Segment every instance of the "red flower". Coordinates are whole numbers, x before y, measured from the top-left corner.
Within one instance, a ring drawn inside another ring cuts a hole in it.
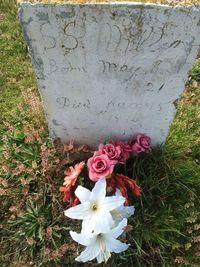
[[[120,191],[123,197],[126,199],[124,204],[127,205],[129,205],[128,196],[127,189],[124,182],[124,179],[121,179],[121,177],[118,173],[115,177],[116,181],[117,187]]]
[[[131,179],[127,176],[125,176],[122,174],[117,174],[118,179],[123,180],[124,183],[126,187],[128,187],[134,195],[138,197],[139,196],[141,196],[141,189],[137,184],[135,180]]]
[[[131,193],[138,197],[141,196],[141,190],[139,186],[137,184],[135,180],[129,178],[129,177],[122,174],[113,174],[111,178],[107,179],[107,187],[109,190],[110,191],[116,191],[116,189],[117,187],[120,191],[122,195],[126,200],[125,201],[125,205],[129,205],[128,196],[128,188],[131,192]]]
[[[60,187],[59,191],[63,193],[64,193],[63,202],[65,202],[69,199],[71,198],[71,187],[62,187],[64,186]]]

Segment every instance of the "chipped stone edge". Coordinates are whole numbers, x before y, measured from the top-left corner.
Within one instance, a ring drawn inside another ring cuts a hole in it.
[[[54,6],[59,5],[59,6],[68,5],[75,5],[86,6],[95,6],[108,5],[108,6],[112,5],[116,6],[117,5],[126,5],[145,6],[154,6],[163,7],[180,8],[184,8],[199,7],[200,9],[200,3],[198,4],[184,4],[186,5],[179,4],[173,5],[161,3],[143,2],[132,2],[131,0],[129,1],[119,1],[107,2],[109,1],[101,2],[89,2],[89,1],[84,3],[78,0],[72,1],[74,0],[70,0],[65,2],[36,2],[34,3],[27,0],[17,0],[17,4],[20,5],[33,5],[31,6],[38,5],[36,6],[43,5],[41,6],[50,5]]]

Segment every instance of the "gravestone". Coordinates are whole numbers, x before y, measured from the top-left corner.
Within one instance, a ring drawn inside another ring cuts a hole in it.
[[[95,147],[98,143],[103,142],[109,138],[127,139],[135,133],[140,132],[146,133],[151,137],[154,144],[165,142],[170,126],[175,114],[177,101],[183,91],[188,74],[197,54],[200,42],[200,7],[190,6],[185,7],[149,4],[141,4],[128,2],[116,3],[82,4],[39,4],[22,3],[20,7],[20,19],[26,41],[27,41],[43,102],[50,133],[53,138],[60,137],[64,143],[72,139],[80,143],[86,143]]]

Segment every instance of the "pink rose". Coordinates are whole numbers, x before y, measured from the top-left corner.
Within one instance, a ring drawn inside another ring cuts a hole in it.
[[[142,152],[149,152],[151,149],[151,138],[147,136],[144,134],[138,134],[130,141],[130,145],[132,149],[132,153],[134,154],[138,154]]]
[[[125,141],[110,141],[110,143],[117,147],[118,146],[120,147],[121,151],[121,153],[119,159],[118,158],[119,163],[122,163],[126,161],[129,157],[130,156],[130,152],[132,152],[131,146],[130,146],[129,142]]]
[[[115,162],[116,163],[117,163],[121,153],[121,149],[120,146],[116,146],[112,144],[105,144],[107,145],[100,144],[99,147],[99,151],[102,155],[103,154],[107,155],[110,160],[114,160]]]
[[[114,161],[109,159],[109,158],[106,154],[102,154],[98,151],[94,153],[93,157],[89,158],[87,164],[89,171],[89,177],[92,181],[96,181],[102,177],[105,177],[111,175],[113,171],[115,163],[117,163]]]

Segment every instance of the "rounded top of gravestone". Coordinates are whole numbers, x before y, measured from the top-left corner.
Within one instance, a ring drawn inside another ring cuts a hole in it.
[[[159,4],[175,6],[183,6],[200,5],[200,0],[139,0],[121,0],[117,1],[103,0],[18,0],[18,3],[30,3],[34,4],[38,3],[45,4],[96,4],[111,3],[115,3],[120,2],[120,3],[124,2],[131,3],[153,4]]]

